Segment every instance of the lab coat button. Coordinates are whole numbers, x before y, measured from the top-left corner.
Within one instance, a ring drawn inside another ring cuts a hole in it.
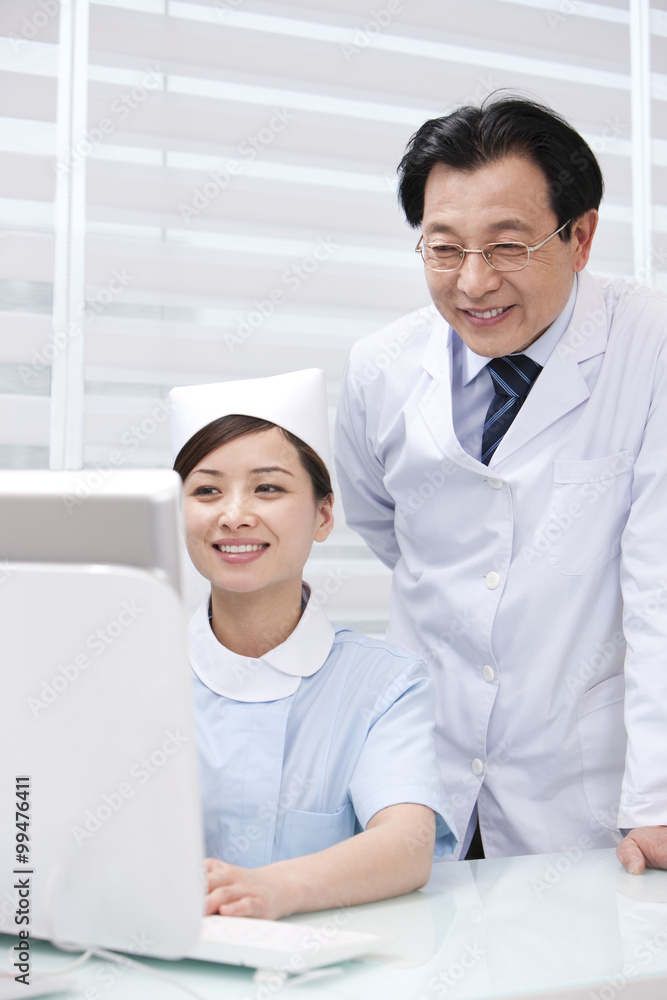
[[[492,666],[486,663],[483,668],[482,673],[484,680],[489,683],[493,682],[495,678],[495,674],[494,670]]]
[[[502,489],[504,485],[503,481],[499,479],[491,477],[487,477],[486,481],[490,487],[496,490]]]
[[[486,587],[491,590],[497,589],[500,581],[499,573],[492,571],[486,574],[485,581]]]
[[[474,758],[472,761],[472,770],[475,775],[479,776],[483,773],[484,769],[484,765],[482,760],[478,758]]]

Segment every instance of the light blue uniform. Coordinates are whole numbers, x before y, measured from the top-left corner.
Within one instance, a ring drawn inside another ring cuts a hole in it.
[[[434,710],[432,687],[424,664],[401,649],[344,629],[334,630],[320,609],[316,620],[300,624],[280,650],[292,641],[297,660],[309,642],[324,636],[324,621],[328,630],[328,655],[308,677],[309,665],[288,681],[297,690],[273,700],[239,700],[219,694],[211,660],[212,656],[236,657],[237,663],[258,664],[230,653],[214,637],[202,607],[191,624],[191,661],[195,672],[194,691],[205,828],[206,855],[250,868],[319,851],[358,833],[379,810],[400,803],[417,803],[430,807],[437,815],[435,857],[451,854],[457,842],[444,796],[433,742]]]

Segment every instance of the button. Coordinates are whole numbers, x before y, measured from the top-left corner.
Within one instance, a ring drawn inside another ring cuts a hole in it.
[[[484,765],[482,760],[478,758],[474,758],[472,761],[472,770],[475,775],[479,776],[483,773],[484,769]]]
[[[497,589],[500,581],[499,573],[492,571],[486,574],[485,581],[486,587],[491,590]]]
[[[494,670],[492,666],[488,664],[483,666],[482,674],[485,681],[489,683],[493,682],[495,678],[495,674]]]
[[[499,479],[491,477],[487,477],[486,481],[490,487],[496,490],[502,489],[504,485],[503,481]]]

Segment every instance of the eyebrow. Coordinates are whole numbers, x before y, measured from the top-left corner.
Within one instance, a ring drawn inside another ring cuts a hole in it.
[[[261,467],[250,470],[250,474],[254,475],[258,475],[270,473],[280,472],[293,477],[294,474],[288,470],[280,466],[268,466],[264,467]],[[202,468],[193,470],[192,475],[200,474],[216,477],[224,477],[225,473],[219,470],[201,469]]]
[[[251,474],[264,474],[269,473],[280,472],[288,475],[293,477],[293,473],[286,469],[280,466],[269,466],[265,467],[256,468],[251,470]]]
[[[489,230],[499,232],[505,229],[513,229],[521,231],[528,231],[529,227],[526,223],[516,219],[508,219],[489,225]],[[438,222],[431,228],[427,230],[427,239],[440,233],[458,233],[458,230],[444,222]]]

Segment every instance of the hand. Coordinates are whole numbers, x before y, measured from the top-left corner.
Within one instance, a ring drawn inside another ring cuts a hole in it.
[[[205,863],[207,878],[207,894],[205,902],[205,915],[218,914],[228,916],[276,919],[291,912],[286,903],[286,895],[272,866],[250,869],[225,863],[218,860],[208,858]]]
[[[631,830],[627,835],[618,845],[616,851],[619,860],[630,874],[639,874],[644,871],[645,867],[667,869],[667,826],[650,826]]]

